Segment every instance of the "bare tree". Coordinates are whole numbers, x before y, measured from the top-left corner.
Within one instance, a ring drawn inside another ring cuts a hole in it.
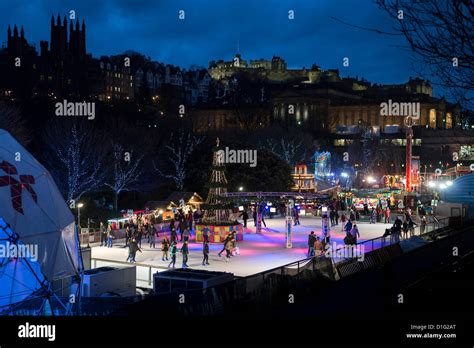
[[[374,0],[377,5],[391,17],[396,25],[392,31],[388,31],[349,23],[333,16],[332,19],[351,27],[376,33],[381,35],[392,36],[402,36],[406,38],[410,50],[423,62],[422,69],[419,73],[434,84],[441,86],[457,101],[466,106],[472,106],[474,99],[473,91],[474,83],[474,76],[473,72],[474,64],[473,34],[474,30],[474,3],[470,0],[425,0],[421,1],[405,0]]]
[[[103,163],[105,150],[94,141],[99,138],[87,123],[69,122],[58,122],[54,122],[45,130],[44,140],[50,149],[50,153],[45,155],[45,159],[58,184],[61,188],[67,201],[69,202],[78,200],[85,194],[93,191],[99,188],[103,185],[105,177]]]
[[[18,141],[25,146],[29,144],[31,140],[31,137],[26,127],[25,122],[22,118],[19,109],[4,102],[5,101],[0,101],[0,129],[3,129],[7,131]]]
[[[279,142],[274,139],[268,138],[264,144],[260,144],[260,148],[267,150],[277,155],[281,159],[287,162],[292,167],[301,162],[304,161],[305,152],[303,146],[302,147],[303,140],[298,141],[293,139],[289,139],[281,138]]]
[[[393,144],[390,139],[382,141],[378,135],[370,128],[363,125],[359,127],[360,134],[360,138],[355,140],[347,149],[351,163],[361,165],[359,171],[365,174],[382,173],[396,173],[400,172],[403,159],[401,155],[402,149],[398,146]]]
[[[459,102],[472,105],[474,85],[474,3],[470,0],[426,0],[422,1],[402,0],[376,0],[377,4],[391,16],[397,22],[396,32],[402,34],[409,44],[411,49],[430,69],[435,81],[438,80],[439,84],[447,89]]]
[[[128,191],[132,189],[133,184],[137,182],[143,173],[142,169],[139,167],[143,159],[143,155],[135,156],[133,150],[129,151],[126,151],[123,145],[116,143],[112,147],[113,159],[110,164],[111,165],[109,179],[105,182],[105,186],[109,187],[114,193],[114,207],[116,212],[118,209],[118,199],[121,192]]]
[[[179,190],[183,190],[187,172],[187,165],[189,157],[197,145],[201,143],[203,138],[194,136],[190,133],[186,134],[181,130],[178,136],[171,134],[171,145],[164,146],[169,155],[168,159],[171,164],[173,169],[171,173],[169,174],[164,173],[155,166],[155,168],[160,175],[173,180],[177,189]]]

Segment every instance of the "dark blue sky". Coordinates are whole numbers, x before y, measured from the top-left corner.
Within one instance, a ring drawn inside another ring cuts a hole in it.
[[[283,57],[290,67],[309,67],[314,61],[324,69],[338,68],[343,76],[355,76],[364,77],[373,82],[386,83],[399,83],[408,80],[408,76],[416,76],[409,52],[396,46],[406,45],[402,37],[386,36],[349,27],[332,20],[331,15],[355,24],[389,30],[394,23],[370,0],[172,0],[104,0],[100,1],[84,0],[44,0],[40,1],[22,0],[9,1],[1,0],[0,5],[1,42],[6,41],[6,31],[8,24],[24,25],[26,38],[39,47],[39,40],[49,40],[51,14],[61,13],[61,18],[73,8],[80,19],[85,18],[87,27],[87,51],[95,56],[121,53],[128,49],[136,50],[156,60],[186,67],[192,64],[207,67],[209,60],[220,59],[230,60],[237,51],[237,44],[240,38],[240,51],[244,59],[271,58],[274,54]],[[178,20],[178,12],[181,8],[186,12],[185,21]],[[349,68],[341,66],[343,57],[350,57]],[[295,11],[295,20],[288,20],[288,13],[290,9]]]

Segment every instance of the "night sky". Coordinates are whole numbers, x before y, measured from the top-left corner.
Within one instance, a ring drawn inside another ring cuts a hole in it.
[[[49,40],[51,15],[60,13],[62,18],[73,8],[77,16],[86,20],[87,42],[87,51],[95,57],[121,53],[129,49],[145,54],[155,60],[188,68],[192,64],[207,68],[209,60],[225,59],[230,60],[236,52],[239,40],[243,59],[270,58],[277,54],[286,60],[290,68],[309,67],[315,62],[324,69],[339,68],[342,76],[360,76],[377,83],[399,83],[407,81],[410,76],[416,76],[416,68],[408,50],[398,47],[407,45],[402,37],[386,36],[346,26],[329,18],[333,16],[351,23],[390,31],[394,23],[372,0],[220,0],[105,0],[101,1],[83,0],[46,0],[42,1],[20,0],[11,1],[1,0],[0,5],[1,42],[6,42],[8,24],[24,25],[27,40],[39,47],[39,40]],[[187,12],[185,21],[178,20],[178,12],[181,8]],[[350,57],[350,67],[342,67],[342,57]],[[290,9],[295,11],[295,20],[288,20],[288,13]]]

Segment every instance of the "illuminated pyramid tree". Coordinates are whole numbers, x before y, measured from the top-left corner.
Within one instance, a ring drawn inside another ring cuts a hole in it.
[[[219,138],[217,138],[216,145],[213,149],[213,160],[211,177],[209,185],[210,186],[208,195],[205,204],[205,210],[203,222],[206,224],[230,223],[229,217],[230,212],[222,202],[222,198],[220,195],[227,192],[227,180],[224,171],[225,167],[224,156],[224,151],[219,148]]]

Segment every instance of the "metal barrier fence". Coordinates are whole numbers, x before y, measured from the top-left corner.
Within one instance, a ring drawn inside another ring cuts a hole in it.
[[[120,265],[135,266],[136,268],[137,285],[146,288],[151,287],[153,283],[153,274],[160,271],[168,270],[168,268],[164,266],[160,266],[147,264],[138,263],[130,263],[125,261],[121,261],[111,260],[99,258],[91,258],[91,264],[92,268],[96,268],[106,266]]]
[[[420,236],[427,235],[434,232],[438,232],[449,227],[450,218],[449,217],[438,219],[434,216],[429,216],[429,222],[425,225],[419,224],[415,226],[406,233],[402,231],[400,234],[393,234],[385,236],[382,236],[371,239],[361,241],[356,243],[352,247],[366,253],[377,249],[398,243],[413,236]],[[331,255],[337,254],[341,251],[350,246],[345,246],[335,250]],[[337,258],[332,257],[334,263],[347,259],[347,257]]]
[[[280,266],[253,275],[237,278],[248,280],[250,284],[252,280],[259,279],[263,281],[271,275],[283,275],[298,276],[305,270],[317,271],[322,275],[333,280],[334,274],[333,269],[333,265],[339,262],[345,261],[350,259],[350,257],[338,257],[338,252],[343,250],[344,246],[332,252],[330,255],[324,253],[318,256],[312,256]],[[118,261],[91,257],[92,268],[104,266],[110,266],[114,264],[128,265],[132,265],[136,266],[137,272],[137,285],[148,288],[152,286],[153,282],[153,273],[169,269],[167,267],[140,263],[129,263],[125,261]],[[388,236],[386,237],[379,237],[358,242],[351,247],[360,248],[365,253],[399,243],[404,237],[399,238]],[[412,234],[408,233],[408,238],[415,235],[419,236],[441,231],[449,226],[449,218],[434,219],[426,225],[424,229],[419,225],[415,227]]]

